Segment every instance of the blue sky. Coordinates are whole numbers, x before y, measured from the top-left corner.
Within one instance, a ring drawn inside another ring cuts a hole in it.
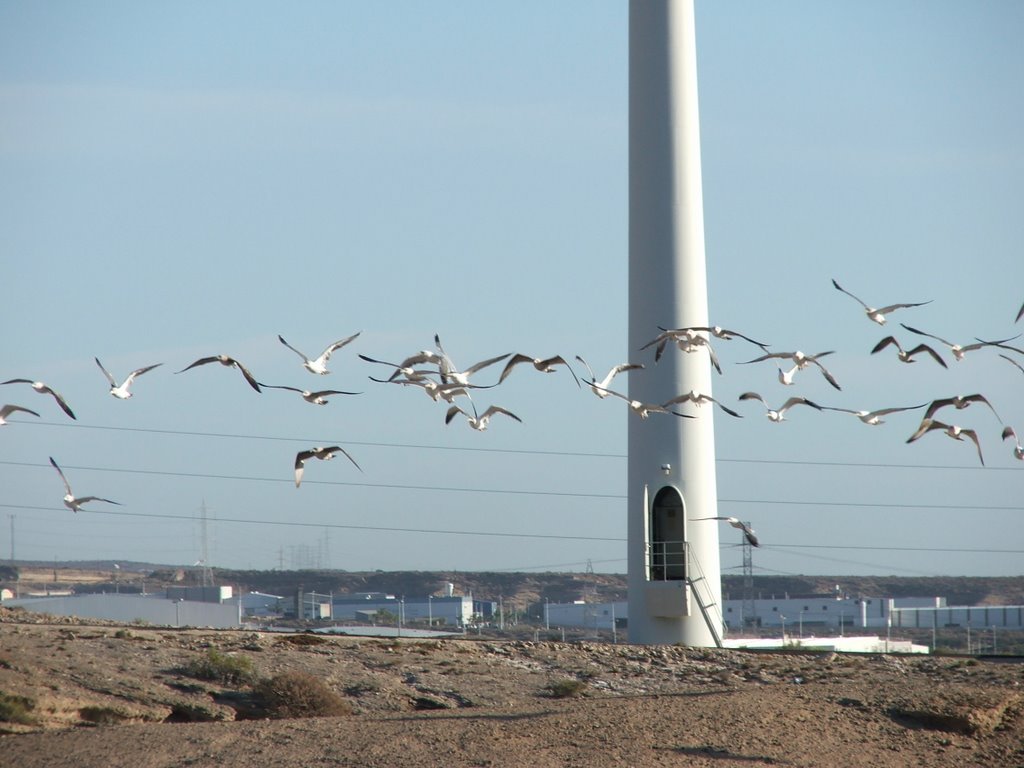
[[[415,391],[367,380],[384,372],[356,355],[393,360],[432,346],[435,331],[461,366],[504,352],[585,357],[597,368],[653,359],[627,347],[627,2],[523,3],[0,3],[0,246],[4,255],[0,377],[41,379],[63,393],[79,417],[75,422],[22,384],[0,387],[0,401],[34,408],[42,418],[17,413],[0,432],[0,555],[8,557],[12,514],[17,558],[143,560],[190,564],[201,556],[199,508],[207,506],[210,563],[230,567],[326,566],[349,569],[532,569],[625,571],[626,408],[579,390],[565,371],[545,376],[523,368],[476,400],[505,406],[524,422],[496,419],[484,434],[444,420],[444,408]],[[998,436],[1005,423],[1024,435],[1023,374],[988,349],[944,369],[868,353],[884,334],[912,341],[899,321],[961,343],[1024,332],[1014,318],[1024,298],[1024,90],[1024,6],[1008,2],[698,3],[696,11],[710,320],[786,350],[836,351],[826,362],[844,388],[838,393],[813,374],[784,389],[769,362],[739,367],[757,348],[722,341],[714,394],[746,417],[715,416],[720,512],[750,520],[764,544],[753,556],[757,573],[1019,575],[1024,551],[1024,468]],[[779,403],[795,392],[832,406],[874,409],[981,391],[1000,414],[975,406],[954,416],[981,436],[985,468],[971,446],[933,433],[907,446],[920,415],[898,414],[871,428],[848,415],[795,410],[783,425],[768,424],[756,404],[736,401],[748,389]],[[281,389],[257,394],[235,372],[211,365],[174,375],[195,359],[222,352],[239,358],[265,383],[361,391],[318,408]],[[310,353],[360,330],[360,338],[333,356],[330,377],[310,376],[277,336]],[[878,328],[830,284],[832,278],[873,305],[931,300]],[[361,464],[310,462],[300,489],[291,480],[296,451],[332,442],[344,446]],[[112,399],[93,356],[119,377],[146,364],[164,364],[136,381],[131,401]],[[76,515],[64,509],[51,455],[62,465],[76,493],[108,497]],[[738,531],[724,529],[724,572],[739,572]]]

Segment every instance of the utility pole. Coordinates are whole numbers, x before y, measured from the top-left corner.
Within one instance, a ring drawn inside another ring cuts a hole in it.
[[[9,514],[10,522],[10,558],[12,565],[15,560],[15,514]]]

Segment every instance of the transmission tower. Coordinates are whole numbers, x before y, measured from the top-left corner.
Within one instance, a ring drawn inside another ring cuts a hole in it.
[[[746,535],[741,534],[743,581],[742,604],[742,622],[744,626],[751,623],[755,620],[756,614],[754,599],[752,553],[753,548]],[[751,524],[747,522],[748,529]]]

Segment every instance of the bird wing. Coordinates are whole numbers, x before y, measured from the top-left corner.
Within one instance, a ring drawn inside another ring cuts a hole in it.
[[[39,417],[39,414],[27,408],[16,405],[8,404],[0,408],[0,418],[5,418],[14,412],[26,412]]]
[[[503,382],[510,373],[513,367],[522,362],[534,363],[534,358],[516,352],[507,362],[499,378],[499,383]]]
[[[662,348],[669,339],[674,338],[676,332],[672,330],[663,329],[662,333],[661,333],[653,339],[642,346],[639,350],[643,350],[656,344],[660,344]]]
[[[845,294],[856,300],[867,311],[871,311],[872,308],[863,302],[860,298],[841,287],[835,279],[832,279],[832,283],[836,289]]]
[[[821,410],[829,410],[839,412],[848,413],[856,415],[860,415],[859,411],[851,409],[839,407],[825,406],[821,406]],[[882,413],[877,411],[871,413],[877,414]]]
[[[902,323],[900,325],[907,330],[915,334],[932,338],[952,348],[956,345],[940,337],[922,331]]]
[[[984,461],[981,447],[979,439],[975,430],[971,429],[961,429],[960,434],[966,436],[973,441],[977,449],[980,462],[984,467]]]
[[[466,369],[461,373],[468,374],[472,374],[488,366],[501,361],[509,357],[511,353],[505,353],[505,354],[486,359],[475,364]]]
[[[875,354],[890,345],[894,345],[899,351],[903,351],[902,347],[894,336],[887,336],[879,341],[871,350],[871,354]]]
[[[258,382],[244,365],[237,361],[232,359],[233,364],[238,368],[251,387],[257,392],[262,392]]]
[[[935,429],[948,429],[949,425],[932,419],[926,416],[922,420],[918,428],[912,436],[905,441],[908,443],[914,442],[928,432]]]
[[[728,414],[734,417],[739,418],[743,418],[739,413],[732,409],[726,406],[719,401],[713,400],[717,406]]]
[[[48,457],[51,464],[56,470],[60,476],[65,486],[66,492],[69,495],[73,495],[70,485],[67,480],[64,474],[59,466],[52,457]]]
[[[344,449],[339,446],[333,446],[334,450],[341,453],[347,457],[354,466],[362,472],[361,468],[352,456]]]
[[[360,392],[356,392],[333,390],[323,390],[309,393],[314,397],[320,397],[339,394],[344,395],[356,395],[363,394]]]
[[[744,361],[737,364],[749,364],[775,358],[784,359],[791,359],[794,357],[794,353],[790,352],[781,352],[777,353],[768,353],[748,361]]]
[[[261,388],[274,388],[287,390],[296,392],[301,394],[305,391],[302,389],[286,385],[268,385],[262,382],[258,382]]]
[[[745,340],[767,351],[768,344],[759,342],[741,333],[727,329],[716,329],[712,327],[703,329],[712,333],[719,338],[727,339],[730,337],[737,337]]]
[[[938,353],[931,347],[923,343],[910,350],[906,353],[909,358],[921,352],[925,352],[930,355],[933,359],[943,367],[948,369],[948,366]]]
[[[14,378],[16,379],[11,379],[0,383],[0,385],[15,383],[25,383],[32,384],[36,383],[33,380],[21,378]]]
[[[446,413],[445,422],[446,425],[450,423],[455,417],[458,412],[468,417],[470,415],[465,411],[458,405],[453,405],[449,407]]]
[[[1001,421],[1002,421],[998,414],[990,402],[982,394],[974,394],[963,398],[964,401],[973,402],[981,402],[987,405],[992,411],[995,416]]]
[[[519,422],[523,421],[518,416],[504,408],[496,405],[490,405],[479,418],[482,419],[490,417],[495,414],[500,413],[510,417]]]
[[[590,376],[591,382],[597,382],[596,377],[591,367],[587,361],[579,355],[575,355],[576,360],[583,364],[587,370]],[[607,385],[616,372],[613,367],[611,374],[603,380],[602,384]]]
[[[76,504],[83,504],[92,501],[100,501],[117,505],[121,505],[120,503],[112,500],[101,497],[95,496],[86,496],[84,497],[76,498],[75,500]]]
[[[278,335],[279,341],[285,346],[298,355],[304,360],[302,361],[310,362],[309,358],[305,354],[301,352],[291,345],[280,335]]]
[[[717,357],[710,343],[705,343],[705,345],[708,350],[711,362],[714,367],[719,374],[721,374],[722,370]]]
[[[220,362],[220,358],[217,356],[210,356],[208,357],[200,358],[176,373],[181,373],[193,368],[199,366],[214,362]]]
[[[163,364],[161,363],[147,366],[137,369],[130,373],[125,382],[126,385],[133,381],[137,377]]]
[[[875,312],[884,315],[902,308],[908,308],[925,305],[932,302],[930,300],[925,302],[911,303],[899,303],[886,306],[875,310]]]
[[[1022,305],[1016,316],[1015,321],[1016,322],[1020,321],[1020,320],[1024,314],[1024,304],[1022,304]]]
[[[1004,441],[1009,438],[1012,438],[1016,440],[1016,434],[1012,426],[1005,426],[1001,434],[1001,437]]]
[[[627,402],[631,402],[631,398],[621,393],[607,388],[595,383],[591,383],[590,387],[591,386],[597,389],[610,395],[612,395],[624,400]]]
[[[1024,373],[1024,367],[1014,359],[1006,355],[1000,354],[999,356],[1005,359]]]
[[[798,396],[795,396],[788,399],[778,410],[780,414],[785,412],[790,408],[796,405],[802,404],[810,406],[818,410],[823,410],[823,407],[806,398]]]
[[[819,362],[815,359],[812,358],[812,362],[819,368],[826,381],[837,390],[841,390],[840,386],[832,374]]]
[[[116,387],[117,383],[110,373],[106,370],[102,364],[98,359],[94,357],[94,360],[109,382],[111,387]]]
[[[326,363],[334,352],[348,344],[357,338],[362,333],[357,331],[357,333],[335,342],[330,345],[324,350],[319,359],[323,362]]]
[[[763,397],[759,394],[755,392],[749,391],[741,394],[738,399],[742,401],[743,400],[750,400],[752,399],[757,400],[763,404],[766,408],[768,407],[766,402]]]
[[[77,420],[75,415],[66,401],[60,394],[48,386],[44,385],[43,390],[53,396],[59,406],[68,416],[74,420]]]
[[[902,407],[893,407],[876,410],[871,412],[871,415],[882,416],[894,413],[918,409],[926,406],[928,404],[924,403],[916,406]]]
[[[549,369],[556,365],[564,365],[570,372],[579,388],[581,385],[579,379],[569,363],[560,354],[541,361],[540,365],[542,368]]]

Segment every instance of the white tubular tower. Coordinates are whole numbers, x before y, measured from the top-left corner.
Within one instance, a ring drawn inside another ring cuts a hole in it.
[[[690,389],[711,395],[712,371],[706,348],[685,354],[670,342],[658,364],[654,364],[654,347],[639,351],[664,328],[708,325],[694,18],[693,0],[629,0],[629,360],[644,363],[647,369],[629,375],[630,399],[659,404]],[[723,633],[718,523],[695,519],[718,516],[712,404],[697,409],[686,404],[679,411],[698,414],[693,420],[654,412],[647,420],[628,412],[628,507],[629,641],[637,643],[678,643],[699,647],[720,646]]]

